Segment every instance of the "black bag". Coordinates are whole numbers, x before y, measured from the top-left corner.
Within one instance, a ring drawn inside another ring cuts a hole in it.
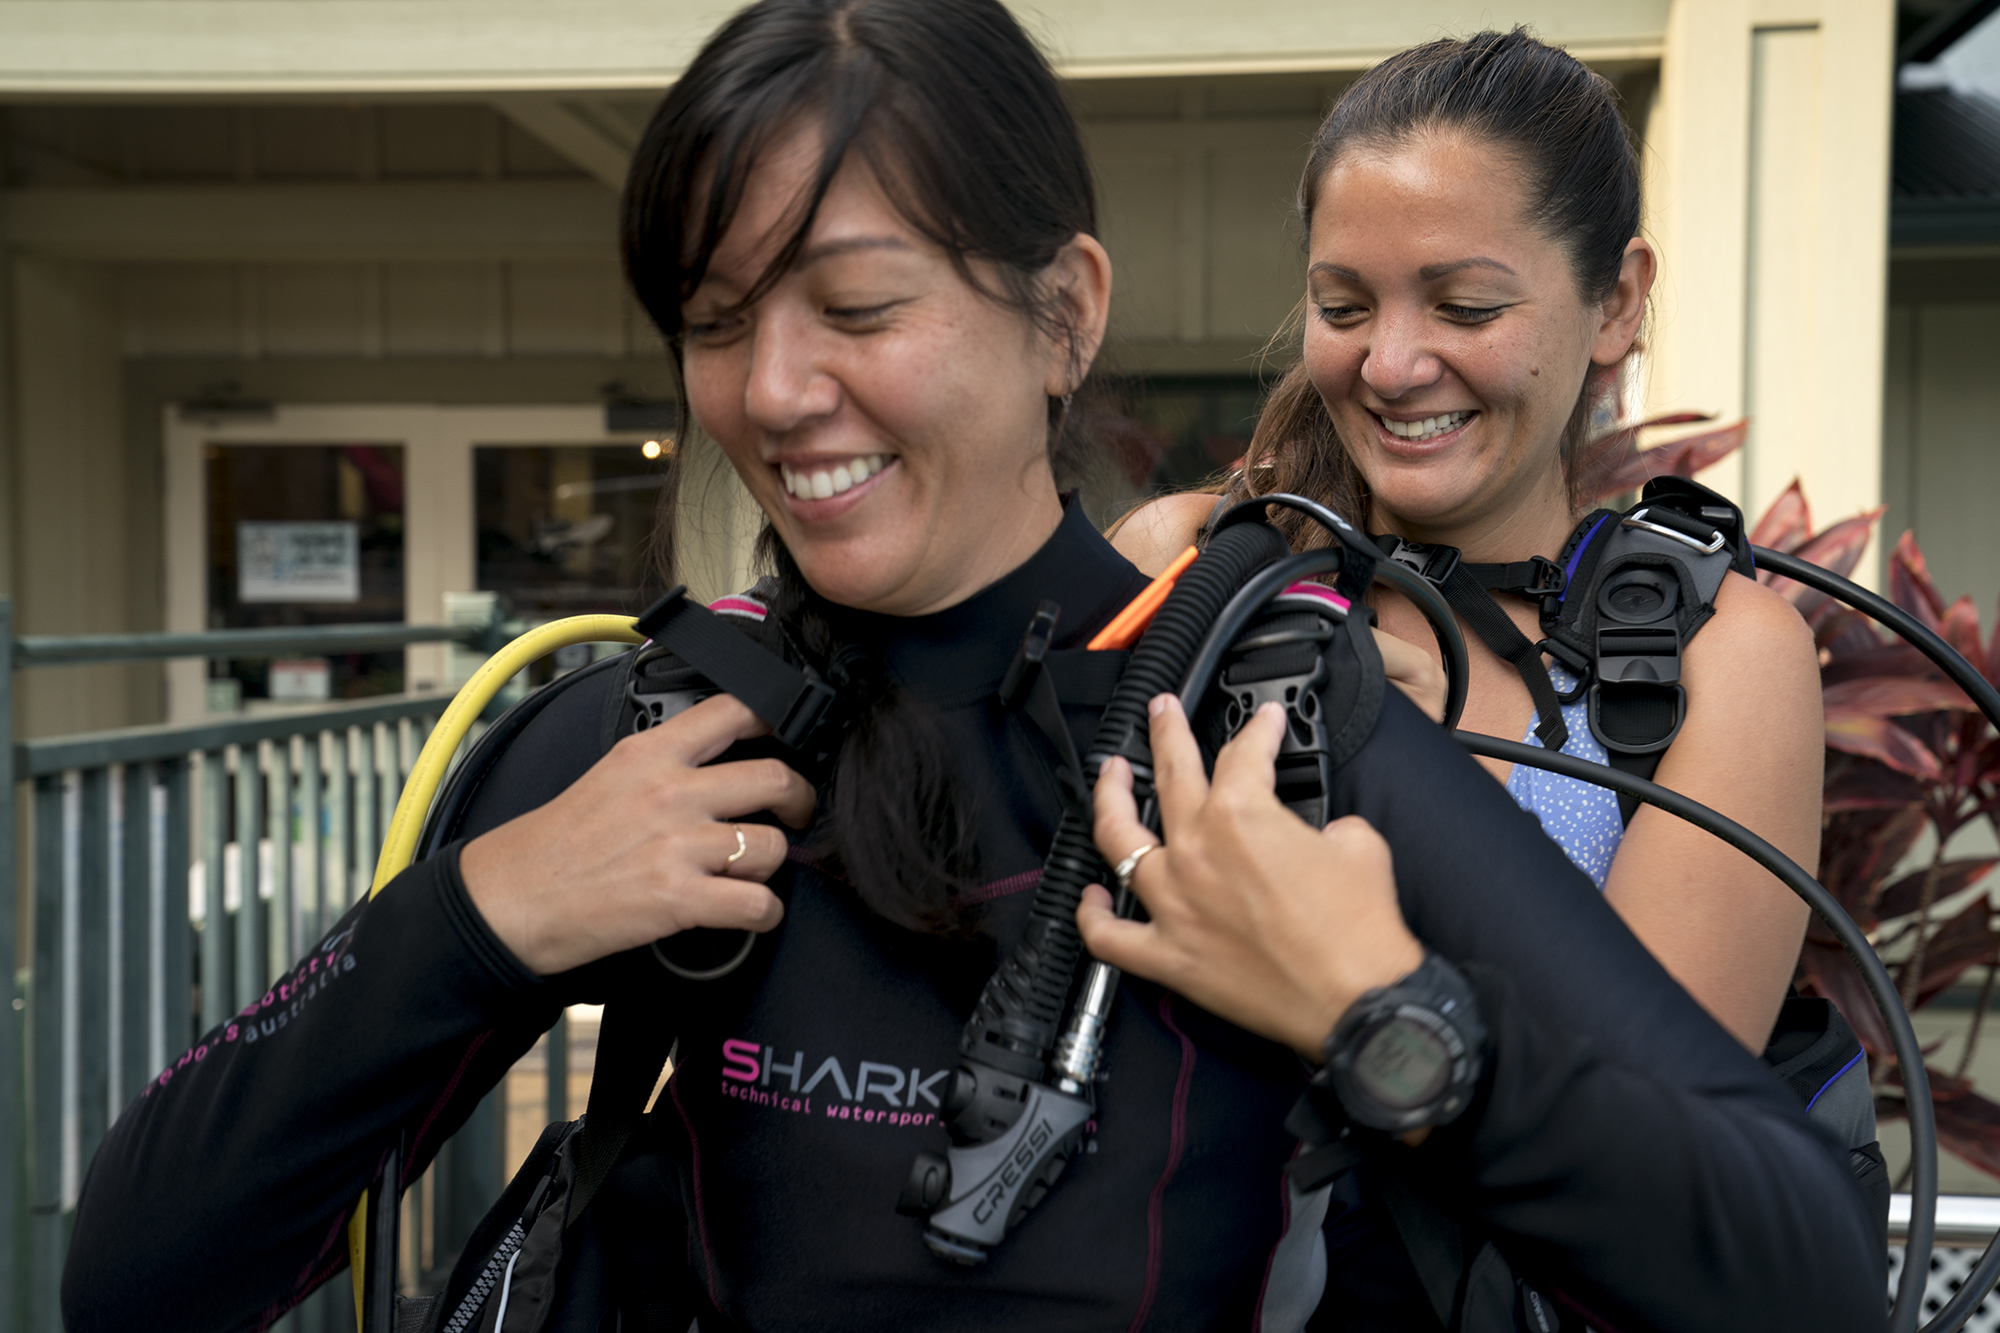
[[[556,1300],[558,1270],[575,1226],[631,1140],[669,1055],[670,1038],[658,1004],[636,994],[614,998],[605,1006],[587,1111],[579,1120],[549,1124],[522,1167],[474,1231],[440,1297],[397,1300],[396,1333],[540,1333]]]

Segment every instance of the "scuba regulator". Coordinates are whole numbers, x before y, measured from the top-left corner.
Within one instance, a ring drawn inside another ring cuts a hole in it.
[[[1327,509],[1295,497],[1276,496],[1234,510],[1168,594],[1135,650],[1104,712],[1087,756],[1067,766],[1078,775],[1044,866],[1022,941],[990,979],[960,1040],[960,1061],[941,1112],[952,1141],[945,1154],[920,1153],[898,1201],[899,1210],[928,1220],[923,1242],[938,1258],[975,1265],[1053,1189],[1078,1149],[1094,1108],[1105,1032],[1121,976],[1117,968],[1085,958],[1074,916],[1085,886],[1113,880],[1092,839],[1087,793],[1107,759],[1122,756],[1131,767],[1141,820],[1158,832],[1146,703],[1161,692],[1178,693],[1201,734],[1217,744],[1236,732],[1263,701],[1274,699],[1286,709],[1288,727],[1278,762],[1280,797],[1303,818],[1323,823],[1331,774],[1372,732],[1385,684],[1366,614],[1355,614],[1380,566],[1374,547]],[[1388,575],[1423,607],[1446,645],[1453,721],[1464,699],[1464,649],[1449,612],[1430,585],[1398,569]],[[1271,502],[1304,508],[1329,528],[1338,544],[1297,555],[1260,513]],[[1031,629],[1002,696],[1031,697],[1038,645],[1045,647],[1054,616],[1046,605]],[[1205,706],[1209,683],[1221,671],[1228,696]],[[1129,917],[1138,906],[1130,890],[1120,889],[1114,910]],[[1335,570],[1340,574],[1332,590],[1301,581]],[[1071,746],[1061,727],[1044,727],[1061,750]]]

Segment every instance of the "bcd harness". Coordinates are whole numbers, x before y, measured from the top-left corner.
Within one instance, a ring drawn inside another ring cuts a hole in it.
[[[1439,587],[1450,604],[1488,648],[1518,671],[1535,704],[1537,738],[1545,750],[1562,750],[1570,733],[1561,708],[1583,699],[1591,732],[1606,750],[1611,767],[1649,779],[1683,723],[1687,706],[1680,665],[1685,646],[1714,613],[1714,600],[1727,572],[1756,575],[1739,509],[1716,493],[1685,478],[1663,477],[1647,482],[1639,503],[1623,513],[1599,508],[1580,521],[1555,561],[1539,556],[1507,564],[1463,563],[1454,547],[1417,545],[1389,535],[1375,538],[1385,557],[1415,570]],[[1545,638],[1532,642],[1492,599],[1495,593],[1517,596],[1536,604]],[[1570,690],[1558,691],[1542,658],[1546,653],[1578,680]],[[1621,793],[1620,814],[1628,824],[1640,802]]]

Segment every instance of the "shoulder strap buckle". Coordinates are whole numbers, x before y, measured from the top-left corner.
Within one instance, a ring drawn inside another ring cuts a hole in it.
[[[1376,539],[1384,548],[1385,558],[1413,570],[1435,586],[1441,587],[1460,563],[1461,553],[1457,547],[1412,543],[1397,537],[1385,536]]]
[[[691,666],[724,691],[736,697],[769,726],[779,741],[795,750],[806,751],[816,729],[826,720],[837,698],[837,690],[808,668],[796,667],[723,622],[722,618],[686,597],[686,587],[677,585],[636,620],[635,628]]]

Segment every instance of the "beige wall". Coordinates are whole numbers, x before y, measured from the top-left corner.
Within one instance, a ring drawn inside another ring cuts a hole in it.
[[[684,65],[703,38],[741,4],[734,0],[274,0],[247,6],[240,0],[11,0],[0,8],[0,92],[43,94],[278,92],[578,92],[663,87]],[[1014,0],[1013,6],[1067,72],[1079,77],[1360,68],[1394,50],[1448,31],[1532,21],[1546,38],[1597,56],[1655,56],[1667,22],[1668,0],[1544,0],[1495,6],[1471,0],[1263,0],[1230,6],[1209,0]]]
[[[1648,149],[1649,229],[1661,244],[1664,264],[1656,299],[1649,405],[1653,411],[1698,410],[1753,420],[1748,447],[1705,477],[1756,514],[1799,475],[1818,516],[1837,518],[1877,503],[1879,497],[1893,15],[1889,0],[1676,0],[1668,29],[1660,93]]]
[[[131,477],[122,430],[115,288],[101,268],[23,260],[12,267],[12,315],[17,357],[15,365],[18,503],[12,505],[17,545],[16,632],[47,634],[118,631],[127,628],[131,599],[130,502],[157,504],[152,476]],[[91,730],[123,724],[133,714],[134,694],[151,677],[142,669],[97,668],[27,671],[20,676],[21,716],[27,734]]]

